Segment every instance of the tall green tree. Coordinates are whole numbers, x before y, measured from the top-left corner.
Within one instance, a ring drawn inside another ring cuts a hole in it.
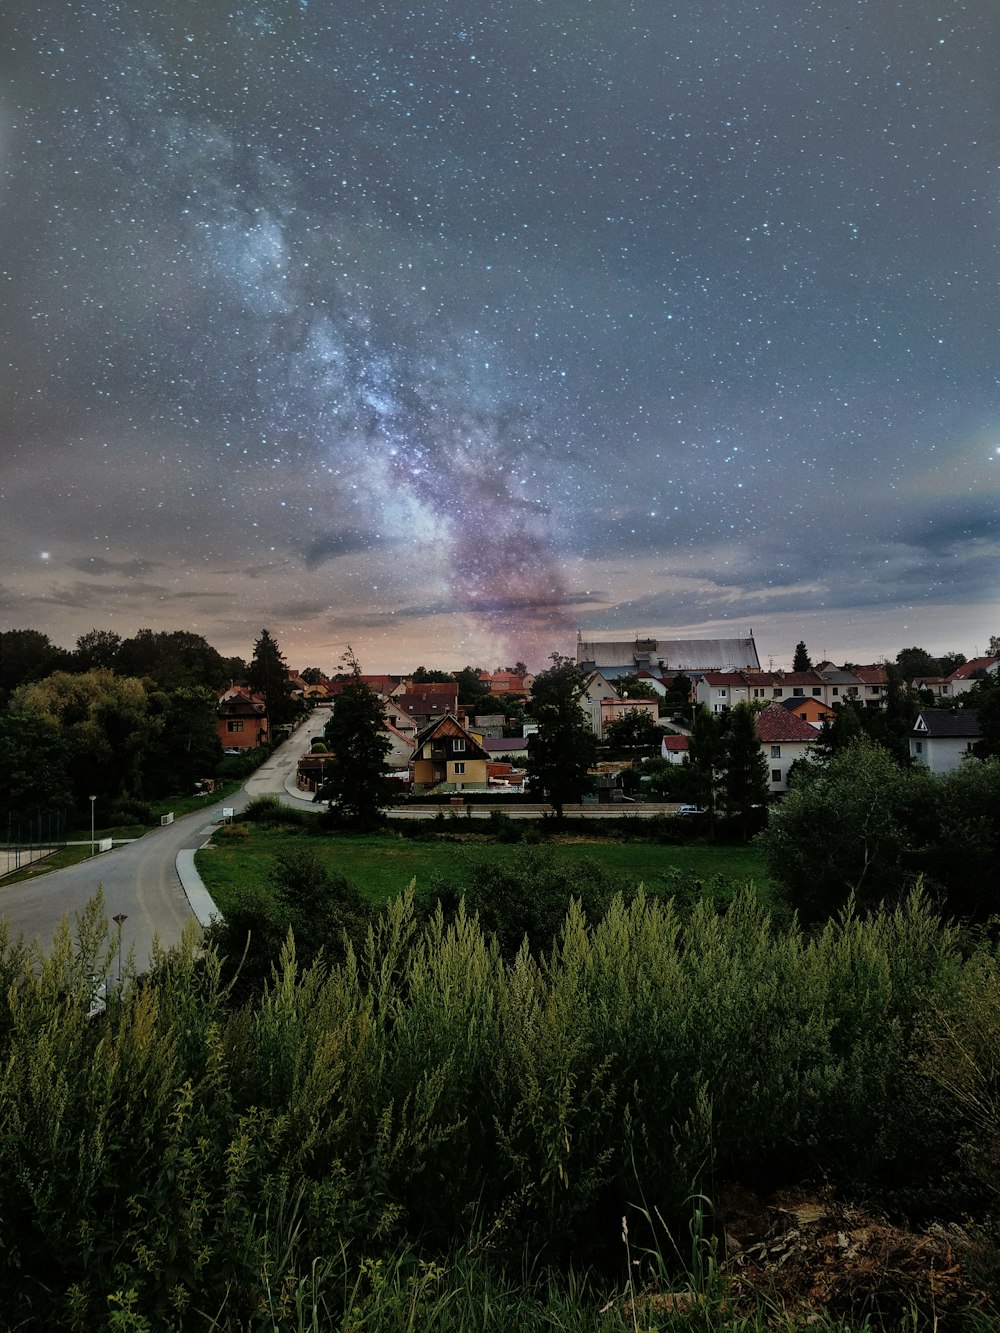
[[[757,713],[749,703],[740,703],[726,714],[722,748],[725,771],[723,787],[727,811],[746,837],[765,822],[770,789],[768,767],[757,736],[755,726]]]
[[[222,748],[217,732],[217,706],[215,693],[205,686],[184,686],[173,690],[154,690],[149,694],[150,738],[143,766],[143,784],[146,795],[159,796],[190,791],[196,781],[213,776],[222,757]]]
[[[691,771],[697,802],[707,808],[714,820],[717,787],[725,759],[725,753],[720,719],[701,704],[695,711],[688,751],[688,761]]]
[[[804,672],[812,669],[813,664],[804,641],[799,641],[795,649],[792,668],[793,672]]]
[[[287,663],[277,642],[265,627],[255,642],[248,677],[251,687],[264,696],[269,722],[269,728],[272,739],[277,728],[290,721],[295,715],[296,707],[291,697]]]
[[[898,651],[895,661],[902,678],[907,684],[919,676],[938,676],[942,674],[940,660],[921,647],[914,646]]]
[[[531,706],[533,720],[538,724],[538,732],[529,737],[527,768],[532,786],[544,793],[553,807],[557,819],[562,820],[564,804],[578,801],[590,787],[589,770],[595,761],[596,739],[581,705],[586,686],[585,678],[573,660],[555,653],[550,656],[552,666],[536,676],[532,687]]]
[[[324,730],[324,737],[333,757],[325,766],[326,780],[316,797],[335,806],[344,814],[364,828],[378,824],[384,810],[394,799],[393,785],[385,774],[386,758],[391,749],[391,742],[382,730],[385,720],[384,707],[378,695],[362,678],[359,663],[349,646],[342,660],[345,668],[340,677],[343,682],[342,690],[335,698],[331,717]]]

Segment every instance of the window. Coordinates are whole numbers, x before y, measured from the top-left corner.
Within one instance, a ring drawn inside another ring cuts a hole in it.
[[[923,751],[922,742],[915,742],[915,751],[917,755],[921,755]]]
[[[800,687],[793,687],[793,696],[804,696],[804,688]]]
[[[227,722],[227,731],[230,733],[234,733],[243,732],[244,728],[244,721],[239,719],[232,719]]]
[[[456,776],[465,774],[465,762],[456,762],[454,765],[454,771]]]
[[[781,769],[771,769],[771,779],[772,783],[779,784],[782,779]]]
[[[781,749],[780,745],[772,745],[770,748],[770,757],[773,759],[777,759],[781,757]]]
[[[839,687],[834,687],[833,686],[832,691],[833,696],[838,696],[839,694]]]
[[[773,691],[773,697],[776,698],[782,697],[783,693],[783,689],[780,687],[776,687]]]
[[[726,688],[720,688],[716,691],[719,698],[726,698],[728,692]]]
[[[821,695],[821,687],[812,687],[812,695],[815,697]]]
[[[457,753],[460,752],[464,752],[466,748],[466,743],[464,739],[456,738],[453,741],[453,751]]]
[[[755,688],[753,692],[754,698],[763,698],[764,694],[764,690],[759,688]]]

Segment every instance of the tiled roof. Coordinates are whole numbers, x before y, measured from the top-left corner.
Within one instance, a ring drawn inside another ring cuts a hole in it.
[[[915,737],[946,738],[963,738],[976,739],[980,737],[981,733],[976,712],[972,709],[933,709],[919,714],[911,734]]]
[[[946,678],[949,682],[954,681],[971,679],[976,671],[995,671],[998,666],[998,659],[991,657],[978,657],[960,666]]]
[[[801,741],[817,741],[817,732],[814,726],[784,708],[777,702],[773,702],[758,715],[755,725],[756,734],[759,741],[771,743]]]
[[[662,748],[667,751],[684,752],[689,748],[689,738],[686,736],[673,735],[662,737]]]

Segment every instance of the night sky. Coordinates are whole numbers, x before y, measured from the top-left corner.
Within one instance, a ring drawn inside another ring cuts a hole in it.
[[[0,628],[39,628],[67,648],[87,629],[193,628],[221,650],[246,655],[265,624],[295,665],[331,668],[350,642],[366,670],[544,663],[551,650],[572,653],[577,630],[676,637],[756,634],[762,663],[786,664],[801,637],[813,656],[867,662],[911,644],[972,654],[1000,630],[996,601],[1000,459],[1000,13],[994,0],[494,0],[338,0],[229,5],[206,0],[126,5],[7,0],[0,116]]]

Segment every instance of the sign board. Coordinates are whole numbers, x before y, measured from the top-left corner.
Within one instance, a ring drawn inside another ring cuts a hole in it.
[[[233,819],[235,814],[235,808],[227,807],[223,807],[222,814],[223,820],[229,821]]]
[[[174,820],[174,812],[169,812],[169,813],[162,815],[160,820],[161,826],[164,826],[172,824]]]

